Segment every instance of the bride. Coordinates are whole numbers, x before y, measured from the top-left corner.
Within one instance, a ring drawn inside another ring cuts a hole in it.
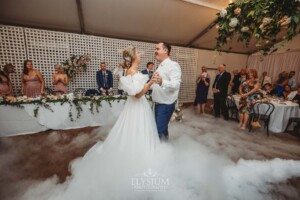
[[[44,196],[45,199],[77,200],[87,199],[91,200],[110,199],[142,199],[146,197],[143,192],[137,192],[133,191],[132,178],[136,175],[144,172],[151,167],[155,151],[160,143],[155,122],[154,115],[147,100],[144,95],[149,89],[154,82],[154,78],[148,82],[148,76],[138,72],[138,66],[140,62],[140,54],[134,46],[129,46],[123,52],[124,63],[127,69],[125,76],[121,77],[120,81],[122,89],[129,95],[123,110],[104,142],[99,142],[88,151],[83,158],[73,162],[71,166],[72,175],[67,182],[53,189],[48,195]]]

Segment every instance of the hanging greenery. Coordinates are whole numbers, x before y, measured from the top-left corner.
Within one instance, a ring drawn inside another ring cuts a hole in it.
[[[288,41],[290,40],[299,33],[300,15],[300,0],[238,0],[228,5],[226,9],[220,11],[216,20],[215,21],[215,25],[218,30],[218,34],[216,48],[218,50],[236,36],[238,42],[244,42],[248,48],[251,38],[256,38],[256,45],[264,55],[277,51],[273,46],[278,42],[283,40]]]

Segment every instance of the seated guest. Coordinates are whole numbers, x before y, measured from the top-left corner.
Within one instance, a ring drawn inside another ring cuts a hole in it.
[[[260,80],[260,85],[263,86],[267,83],[271,83],[270,84],[272,83],[271,78],[272,77],[267,76],[267,72],[263,72],[262,75],[261,79]]]
[[[1,69],[0,72],[0,96],[12,96],[13,94],[12,88],[12,84],[10,80],[9,75],[10,73],[14,73],[14,66],[10,63],[3,67],[3,72]]]
[[[54,66],[55,70],[55,74],[52,77],[52,83],[55,87],[54,88],[55,93],[56,91],[56,95],[59,95],[66,94],[68,89],[67,87],[68,83],[68,76],[65,74],[63,69],[62,66],[58,65],[56,65]]]
[[[101,70],[97,71],[96,77],[99,91],[100,91],[102,95],[109,95],[113,90],[113,79],[112,72],[106,69],[106,64],[105,62],[101,62],[100,67],[101,65]]]
[[[125,75],[124,63],[123,65],[123,63],[119,63],[118,66],[119,67],[116,67],[113,73],[114,76],[116,76],[118,81],[120,80],[121,77]],[[119,81],[118,87],[118,93],[119,95],[123,95],[124,93],[124,92],[121,87],[120,83]]]
[[[279,74],[278,80],[276,81],[274,85],[276,86],[277,96],[282,96],[282,94],[284,90],[284,87],[287,83],[288,85],[288,80],[289,80],[288,78],[289,74],[285,71],[283,71],[283,72]]]
[[[291,93],[291,86],[288,84],[284,86],[284,90],[282,94],[282,97],[286,100],[288,100],[288,97]]]
[[[297,87],[297,82],[295,78],[295,71],[290,71],[289,76],[288,84],[290,85],[292,90],[295,90]]]
[[[270,83],[266,83],[263,87],[264,92],[265,90],[266,95],[268,95],[272,96],[277,95],[277,91],[275,87],[274,89]]]
[[[248,122],[249,116],[253,111],[252,109],[253,105],[254,104],[257,97],[258,92],[260,88],[259,80],[257,75],[257,71],[254,69],[250,69],[249,72],[249,79],[243,83],[241,84],[240,89],[239,87],[241,97],[240,99],[239,106],[240,120],[239,127],[244,130],[246,129],[246,126]]]
[[[237,69],[236,69],[232,71],[233,75],[233,78],[230,84],[231,88],[231,93],[234,94],[238,93],[239,92],[240,80],[240,74],[239,74]]]
[[[300,106],[300,86],[298,86],[297,90],[297,94],[293,97],[292,101],[299,104]]]
[[[28,60],[24,61],[24,66],[22,76],[21,74],[22,80],[22,85],[21,90],[22,94],[27,96],[28,97],[36,97],[41,95],[44,94],[44,87],[45,83],[44,79],[42,75],[37,69],[33,69],[33,65],[31,60]]]
[[[153,73],[153,71],[152,71],[154,67],[154,63],[152,62],[148,62],[145,70],[142,70],[141,73],[147,75],[148,73],[149,80],[151,80]],[[152,92],[152,91],[150,88],[147,93],[147,94],[151,94]]]

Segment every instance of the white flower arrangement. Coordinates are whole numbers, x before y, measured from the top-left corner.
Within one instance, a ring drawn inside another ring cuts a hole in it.
[[[68,76],[71,81],[75,75],[78,71],[82,71],[82,70],[86,71],[87,65],[87,64],[91,59],[90,55],[86,54],[85,55],[79,56],[72,55],[71,58],[62,63],[63,65],[64,70],[67,75]]]
[[[226,9],[222,9],[220,12],[220,15],[223,19],[227,14],[227,10]]]
[[[231,18],[229,25],[229,26],[233,28],[236,27],[239,22],[237,18]]]
[[[172,121],[177,121],[182,122],[183,118],[184,120],[183,112],[181,106],[182,108],[182,104],[178,104],[177,102],[176,107],[172,115],[171,120]]]
[[[241,28],[241,32],[246,32],[250,30],[249,27],[245,26]]]

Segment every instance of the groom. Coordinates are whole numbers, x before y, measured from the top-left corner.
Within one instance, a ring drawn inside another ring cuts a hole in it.
[[[168,128],[168,124],[173,113],[175,108],[175,101],[177,100],[179,92],[181,80],[181,69],[178,63],[175,62],[170,59],[171,46],[165,42],[161,42],[156,45],[155,50],[155,55],[157,60],[160,64],[155,72],[151,78],[155,80],[156,84],[153,84],[152,99],[155,104],[155,118],[157,126],[159,136],[162,141],[167,141],[169,137]]]

